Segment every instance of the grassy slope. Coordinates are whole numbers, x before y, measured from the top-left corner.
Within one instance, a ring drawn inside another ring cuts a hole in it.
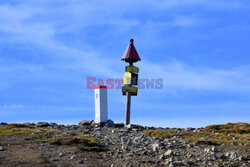
[[[191,142],[197,142],[210,145],[219,145],[223,143],[229,146],[229,145],[233,147],[240,147],[245,148],[245,146],[232,146],[233,141],[234,142],[238,143],[242,143],[250,145],[250,124],[246,123],[228,123],[226,124],[214,125],[210,125],[204,128],[204,131],[200,132],[196,132],[188,131],[186,130],[180,133],[176,133],[179,131],[173,130],[152,130],[146,131],[146,135],[152,136],[156,138],[170,138],[177,135],[183,137],[187,139]]]

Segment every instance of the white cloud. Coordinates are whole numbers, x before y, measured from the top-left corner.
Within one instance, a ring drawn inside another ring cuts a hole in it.
[[[141,64],[141,68],[143,68],[144,72],[142,77],[153,78],[164,78],[164,87],[168,89],[182,90],[186,90],[209,91],[220,91],[231,92],[250,93],[250,75],[249,70],[250,72],[250,67],[241,67],[233,69],[228,70],[218,69],[214,69],[202,67],[198,67],[184,64],[184,63],[177,61],[172,61],[174,62],[158,65],[160,64],[154,64],[144,60]]]

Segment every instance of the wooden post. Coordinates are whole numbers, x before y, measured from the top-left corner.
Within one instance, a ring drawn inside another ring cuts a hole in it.
[[[141,60],[134,46],[133,41],[135,40],[131,39],[130,38],[130,43],[123,56],[121,60],[127,62],[125,63],[129,63],[129,66],[126,67],[126,72],[124,75],[124,87],[122,87],[122,93],[127,96],[126,109],[126,114],[125,123],[126,125],[130,124],[130,117],[131,101],[131,97],[132,95],[135,96],[137,95],[137,87],[132,86],[135,85],[137,85],[138,78],[138,74],[134,74],[137,73],[139,73],[139,68],[135,67],[133,67],[133,63],[134,63]],[[127,82],[128,78],[131,81]],[[128,67],[130,68],[127,68]],[[128,70],[129,69],[131,70]]]
[[[126,107],[126,125],[130,124],[130,115],[131,101],[131,93],[127,92],[126,94],[127,98]],[[133,66],[133,62],[129,62],[129,66]]]
[[[127,92],[126,93],[127,98],[126,107],[126,119],[125,123],[126,121],[126,125],[130,124],[130,114],[131,100],[131,93]]]

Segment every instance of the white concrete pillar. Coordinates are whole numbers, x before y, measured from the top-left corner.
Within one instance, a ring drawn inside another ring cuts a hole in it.
[[[95,123],[106,122],[108,119],[108,113],[107,96],[107,86],[99,86],[95,87]]]

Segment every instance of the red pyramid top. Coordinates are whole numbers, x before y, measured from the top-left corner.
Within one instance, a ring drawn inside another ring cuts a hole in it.
[[[130,43],[121,60],[123,60],[127,62],[134,62],[141,61],[141,60],[134,46],[133,41],[135,40],[131,39],[130,38]]]

